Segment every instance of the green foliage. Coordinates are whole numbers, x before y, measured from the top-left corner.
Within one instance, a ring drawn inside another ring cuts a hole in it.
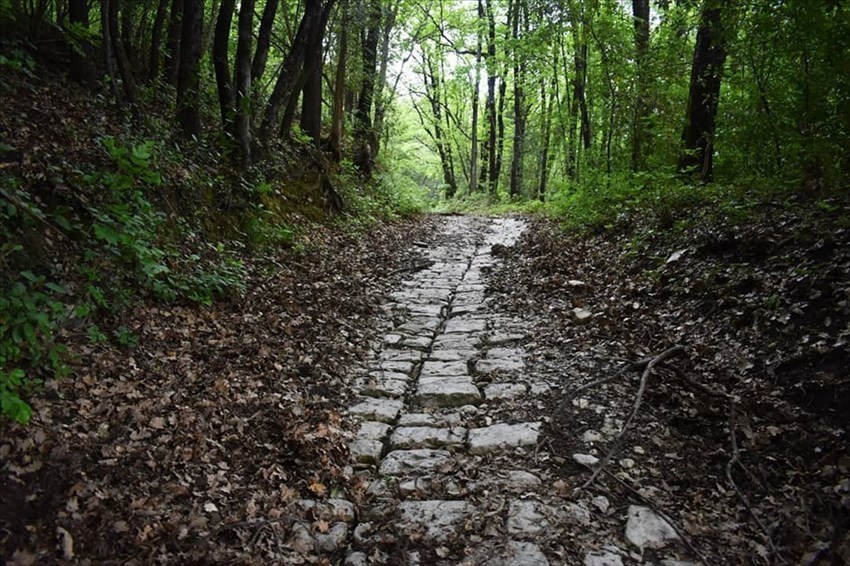
[[[31,414],[30,406],[21,398],[34,390],[45,376],[55,377],[66,373],[67,369],[62,360],[67,348],[56,339],[61,323],[71,315],[62,299],[68,293],[65,287],[27,269],[17,270],[27,261],[25,248],[17,242],[23,232],[45,216],[40,207],[24,192],[3,189],[0,193],[0,252],[0,414],[22,423],[28,423]]]
[[[371,180],[364,182],[350,161],[343,161],[338,178],[339,189],[345,206],[345,221],[351,228],[364,229],[380,220],[391,220],[420,213],[427,207],[424,193],[411,179],[392,170],[379,172]]]

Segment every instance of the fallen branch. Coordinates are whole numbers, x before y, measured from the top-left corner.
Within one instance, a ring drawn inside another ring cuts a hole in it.
[[[594,470],[590,478],[581,486],[573,490],[575,494],[587,488],[593,484],[598,476],[610,462],[619,450],[625,433],[635,418],[641,405],[643,396],[645,392],[648,378],[655,366],[669,358],[684,352],[684,348],[678,345],[667,349],[650,360],[646,365],[641,378],[640,383],[632,411],[614,440],[612,447]]]

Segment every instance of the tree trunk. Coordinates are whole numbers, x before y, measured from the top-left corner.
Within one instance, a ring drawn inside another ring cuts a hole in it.
[[[684,129],[682,134],[683,152],[679,160],[678,169],[683,176],[705,182],[712,181],[715,125],[721,82],[721,75],[726,56],[725,44],[726,40],[721,17],[721,9],[725,4],[725,0],[706,0],[702,13],[694,52]]]
[[[241,0],[238,22],[238,33],[234,80],[236,113],[235,126],[235,134],[240,153],[243,170],[251,166],[251,94],[252,74],[251,65],[253,34],[254,0]]]
[[[445,198],[452,198],[456,193],[457,188],[452,163],[450,146],[447,142],[442,123],[443,119],[441,92],[441,79],[436,70],[430,57],[426,53],[425,58],[426,69],[423,70],[423,77],[426,89],[426,95],[431,107],[433,118],[433,136],[441,164],[445,189]]]
[[[201,50],[202,56],[210,51],[214,38],[215,30],[215,26],[211,25],[207,25],[203,31],[202,36],[202,45]],[[222,0],[213,0],[211,7],[209,20],[211,23],[219,12],[220,6]]]
[[[264,73],[270,48],[273,28],[279,0],[267,0],[262,16],[258,33],[256,50],[251,67],[251,75],[254,82],[258,81]]]
[[[216,19],[212,57],[219,103],[222,127],[226,133],[233,134],[234,96],[229,59],[229,46],[233,15],[235,8],[236,0],[223,0]]]
[[[102,45],[104,62],[110,87],[118,108],[123,110],[124,106],[124,100],[120,89],[117,83],[113,53],[111,33],[111,27],[109,21],[109,16],[111,9],[111,4],[113,0],[101,0],[100,4],[101,10]]]
[[[488,124],[487,150],[488,154],[488,177],[487,181],[488,193],[491,197],[495,197],[497,189],[498,174],[497,169],[496,145],[497,129],[496,106],[495,95],[497,74],[495,23],[492,7],[491,0],[486,0],[485,5],[487,20],[488,39],[486,65],[488,74],[487,87],[486,109]]]
[[[539,182],[537,190],[537,199],[544,202],[547,188],[549,169],[549,159],[552,123],[552,117],[553,109],[557,103],[557,99],[553,98],[556,82],[554,75],[551,80],[549,92],[547,90],[545,81],[541,81],[541,107],[543,112],[542,139],[542,144],[540,156]],[[557,53],[555,59],[555,68],[557,68]]]
[[[311,31],[305,56],[304,71],[304,83],[302,91],[302,109],[300,123],[301,130],[318,146],[321,139],[323,55],[322,45],[324,34],[324,27],[319,25],[322,7],[320,2],[316,2],[312,8],[315,12],[313,17],[318,21]],[[307,2],[309,10],[312,3]]]
[[[176,86],[179,72],[180,59],[183,11],[184,7],[184,0],[171,0],[170,17],[163,70],[164,74],[164,78],[169,85]]]
[[[342,142],[345,107],[345,90],[346,64],[348,56],[348,32],[349,18],[348,5],[346,1],[342,7],[342,16],[340,20],[340,28],[338,32],[338,43],[337,64],[334,85],[334,95],[331,121],[330,144],[331,151],[337,161],[342,161]]]
[[[363,64],[361,88],[355,113],[355,124],[354,135],[357,148],[354,158],[354,163],[361,172],[370,175],[373,167],[375,144],[375,136],[372,126],[371,115],[376,76],[377,58],[377,49],[379,37],[382,12],[380,0],[372,0],[367,30],[362,48],[362,58]]]
[[[520,36],[519,32],[520,18],[522,10],[521,0],[513,0],[514,8],[511,27],[512,45],[514,46],[512,51],[514,82],[514,124],[513,147],[510,174],[509,195],[516,198],[521,192],[523,179],[523,156],[525,136],[524,91],[525,70],[524,55],[520,53],[519,42]]]
[[[647,123],[648,113],[648,103],[647,58],[649,50],[650,27],[649,23],[650,15],[650,9],[649,0],[632,0],[634,24],[637,77],[632,143],[632,171],[643,171],[646,166],[646,146],[649,135],[649,127]]]
[[[148,70],[146,78],[146,82],[150,83],[156,79],[160,71],[160,52],[162,39],[162,35],[168,8],[168,0],[159,0],[151,35],[151,41],[148,60]]]
[[[109,7],[109,33],[112,44],[112,51],[118,66],[118,71],[120,75],[125,99],[129,105],[134,105],[136,98],[136,86],[131,65],[124,48],[125,44],[124,40],[120,35],[119,22],[120,0],[111,0]]]
[[[199,137],[201,132],[200,109],[200,66],[204,9],[204,0],[184,0],[180,41],[180,53],[179,70],[177,84],[177,117],[182,133],[186,138]]]
[[[400,4],[395,2],[393,8],[387,14],[382,29],[379,70],[375,96],[375,116],[373,129],[375,133],[375,145],[374,152],[376,156],[379,152],[384,128],[384,122],[386,111],[385,92],[390,52],[390,42],[392,30],[394,27]]]
[[[479,140],[478,142],[480,95],[480,79],[482,52],[482,35],[481,31],[484,24],[485,18],[484,9],[482,0],[478,0],[477,5],[478,11],[476,55],[475,64],[472,107],[471,143],[470,160],[469,193],[478,191],[479,169]]]

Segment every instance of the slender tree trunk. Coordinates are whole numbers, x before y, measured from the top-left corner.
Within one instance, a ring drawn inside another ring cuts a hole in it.
[[[441,94],[441,80],[429,55],[425,55],[426,70],[423,70],[423,77],[426,88],[426,96],[429,101],[433,117],[433,137],[437,148],[437,152],[440,159],[445,187],[445,195],[447,199],[454,196],[457,188],[451,160],[450,146],[446,138],[443,128],[443,116]]]
[[[267,0],[262,16],[258,33],[256,51],[252,62],[251,69],[252,80],[255,82],[261,78],[265,70],[271,43],[272,33],[279,0]]]
[[[362,49],[362,59],[363,63],[361,89],[355,114],[355,124],[354,135],[358,149],[356,150],[354,162],[358,169],[369,176],[372,170],[375,153],[375,134],[373,130],[371,117],[375,85],[377,61],[377,53],[382,11],[380,0],[372,0],[366,34]]]
[[[240,152],[243,169],[247,169],[251,164],[251,84],[251,65],[253,34],[254,0],[241,0],[238,22],[238,33],[234,80],[236,113],[235,124],[235,135]]]
[[[346,66],[348,55],[348,36],[349,14],[348,2],[344,2],[342,9],[342,16],[340,20],[340,28],[338,32],[337,66],[335,75],[333,104],[331,121],[330,146],[332,153],[337,161],[342,160],[342,142],[345,107],[345,90]]]
[[[557,100],[553,98],[557,79],[553,76],[550,83],[550,87],[547,93],[546,81],[541,81],[541,107],[543,112],[542,139],[542,144],[540,156],[539,182],[537,190],[537,198],[544,202],[547,188],[549,171],[550,148],[553,108],[557,104]],[[555,58],[555,68],[557,68],[557,50]]]
[[[213,25],[206,25],[202,34],[202,45],[201,50],[202,54],[210,52],[211,46],[214,40],[215,28]],[[220,6],[222,0],[213,0],[210,12],[209,20],[211,23],[219,12]]]
[[[227,134],[233,134],[234,100],[234,94],[229,59],[229,48],[232,23],[236,0],[222,0],[216,20],[212,56],[218,96],[222,127]]]
[[[111,0],[109,7],[109,33],[112,43],[112,48],[118,68],[126,101],[131,105],[135,104],[136,96],[136,86],[131,64],[124,49],[125,43],[120,34],[119,22],[120,0]]]
[[[712,181],[715,125],[721,82],[721,74],[726,57],[725,34],[722,24],[722,10],[727,0],[706,0],[701,17],[694,53],[684,129],[682,135],[683,152],[679,160],[678,168],[683,176],[706,182]]]
[[[111,27],[109,21],[109,16],[111,9],[111,4],[113,0],[101,0],[100,4],[101,10],[102,45],[104,62],[110,87],[118,108],[123,110],[124,106],[124,101],[123,96],[117,82],[113,52],[113,43],[111,35]]]
[[[317,25],[313,27],[306,53],[304,71],[304,83],[302,91],[302,107],[300,125],[301,131],[311,138],[314,144],[318,146],[321,140],[322,94],[323,53],[322,46],[324,34],[324,28],[318,25],[322,10],[321,3],[317,2],[312,8],[315,12],[315,17],[317,21]]]
[[[509,193],[511,197],[516,197],[521,193],[523,180],[523,157],[525,136],[524,93],[525,68],[524,57],[518,46],[520,37],[519,31],[522,8],[521,0],[514,0],[514,10],[511,27],[511,31],[513,50],[512,54],[513,62],[514,86],[514,124],[513,147],[510,175]]]
[[[647,61],[649,50],[650,28],[649,22],[650,16],[649,0],[632,0],[634,24],[637,77],[632,142],[632,171],[643,171],[646,166],[646,146],[649,138],[648,111],[648,76]]]
[[[498,178],[497,159],[497,128],[496,101],[495,97],[497,74],[495,20],[492,7],[491,0],[486,0],[485,5],[487,20],[488,39],[486,64],[488,73],[486,107],[488,126],[487,148],[488,156],[488,176],[487,180],[488,194],[492,197],[496,196]]]
[[[199,137],[201,132],[200,109],[200,66],[204,8],[204,0],[184,0],[180,46],[180,58],[177,85],[177,117],[182,133],[186,138]]]
[[[470,160],[469,192],[472,193],[478,191],[479,169],[479,143],[478,136],[479,132],[480,80],[482,53],[482,30],[485,20],[484,8],[482,0],[478,0],[477,4],[478,14],[478,18],[476,35],[477,39],[473,90],[472,109],[471,141]]]
[[[270,140],[282,108],[288,104],[290,98],[295,91],[294,87],[302,66],[311,22],[305,13],[300,22],[291,46],[281,66],[281,70],[267,104],[259,136],[260,144],[267,145]]]
[[[375,133],[375,147],[374,151],[376,155],[379,153],[384,127],[384,122],[386,111],[385,94],[389,60],[390,54],[390,42],[392,30],[394,27],[400,4],[396,2],[391,10],[387,14],[382,29],[381,45],[380,50],[378,80],[375,89],[375,116],[373,129]]]
[[[160,53],[163,31],[168,8],[168,0],[159,0],[156,14],[152,29],[147,71],[146,82],[153,82],[159,76],[161,58]]]
[[[176,86],[179,72],[183,13],[184,4],[184,0],[171,0],[170,17],[164,62],[163,68],[165,81],[172,86]]]

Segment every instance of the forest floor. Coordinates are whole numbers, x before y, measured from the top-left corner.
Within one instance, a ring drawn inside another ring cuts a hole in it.
[[[74,377],[48,384],[29,427],[7,427],[0,443],[0,554],[7,563],[102,563],[535,564],[850,563],[850,453],[847,435],[850,399],[850,244],[846,204],[754,209],[746,222],[734,223],[707,211],[689,211],[693,228],[673,233],[643,218],[600,235],[563,234],[550,220],[435,216],[381,228],[360,239],[328,235],[305,256],[292,250],[252,274],[246,295],[209,307],[139,308],[126,323],[140,337],[134,349],[77,343]]]

